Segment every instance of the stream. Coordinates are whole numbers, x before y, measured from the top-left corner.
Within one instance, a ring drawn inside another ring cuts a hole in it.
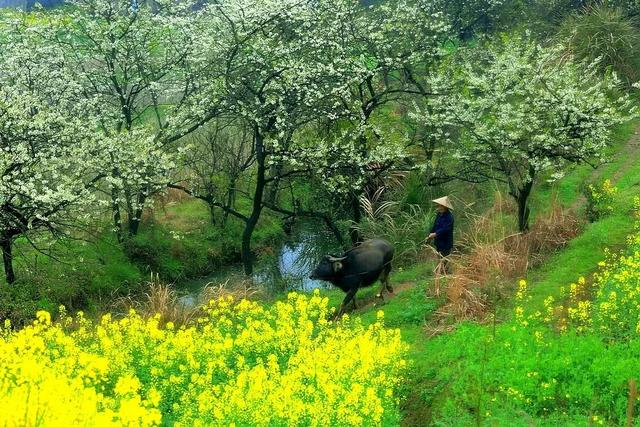
[[[285,239],[274,246],[272,255],[264,255],[255,260],[253,279],[255,283],[273,291],[291,291],[310,292],[317,288],[328,288],[330,283],[309,279],[310,273],[322,256],[331,253],[342,253],[342,250],[331,234],[320,225],[312,222],[301,222],[294,227],[292,231]],[[180,297],[181,303],[187,306],[193,306],[197,301],[200,293],[204,287],[211,283],[219,283],[243,274],[242,264],[237,264],[218,270],[207,276],[186,281],[177,285],[178,291],[184,295]]]

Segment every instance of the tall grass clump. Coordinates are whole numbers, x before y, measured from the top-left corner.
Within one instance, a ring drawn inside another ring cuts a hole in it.
[[[381,201],[376,197],[370,199],[365,197],[361,199],[361,205],[365,214],[364,218],[356,227],[361,235],[365,238],[379,237],[387,240],[395,247],[394,265],[403,266],[411,265],[422,259],[423,251],[423,244],[431,229],[434,217],[433,213],[427,212],[419,205],[410,205],[403,207],[400,203],[392,201]]]
[[[557,36],[566,47],[568,55],[573,56],[579,60],[590,62],[598,60],[603,73],[610,69],[616,72],[628,86],[640,80],[640,31],[636,21],[626,16],[618,9],[614,9],[604,3],[599,3],[587,6],[579,12],[568,17],[562,24]]]
[[[177,327],[188,325],[204,313],[204,309],[209,301],[230,297],[238,301],[256,299],[261,293],[260,289],[255,287],[250,279],[227,280],[219,283],[209,283],[195,296],[181,296],[180,292],[171,284],[162,281],[158,274],[151,274],[150,280],[142,286],[142,291],[128,296],[117,298],[111,305],[114,314],[123,317],[131,310],[136,311],[143,319],[156,318],[161,327],[170,322]]]

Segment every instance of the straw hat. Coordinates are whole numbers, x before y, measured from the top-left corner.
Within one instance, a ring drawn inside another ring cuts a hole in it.
[[[453,208],[448,196],[445,196],[440,198],[432,200],[432,202],[443,206],[451,210],[453,210]]]

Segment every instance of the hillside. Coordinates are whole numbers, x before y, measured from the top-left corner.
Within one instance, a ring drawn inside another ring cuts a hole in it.
[[[469,323],[434,337],[430,336],[431,315],[444,300],[432,295],[433,279],[431,275],[432,263],[394,273],[392,282],[399,288],[398,294],[380,306],[372,292],[361,292],[360,299],[370,302],[357,312],[366,324],[375,320],[375,310],[382,308],[385,312],[385,322],[387,326],[400,328],[404,340],[410,344],[409,357],[411,369],[403,409],[403,426],[488,424],[493,425],[516,425],[516,418],[524,425],[598,425],[598,409],[555,402],[555,407],[546,409],[541,414],[527,413],[525,408],[519,409],[501,398],[494,404],[504,390],[487,366],[493,363],[506,369],[513,354],[520,354],[525,349],[499,348],[494,342],[497,325],[503,325],[507,338],[514,320],[514,308],[521,307],[527,314],[546,310],[544,301],[552,297],[559,303],[568,299],[567,290],[583,276],[588,287],[594,281],[593,273],[602,270],[600,262],[607,258],[607,251],[627,253],[635,247],[628,248],[628,238],[637,227],[634,204],[640,182],[640,164],[636,162],[640,128],[630,125],[618,133],[618,141],[612,149],[611,162],[600,168],[579,167],[560,181],[542,190],[539,202],[541,211],[551,198],[556,196],[565,207],[581,211],[585,204],[580,188],[585,183],[609,178],[618,189],[611,214],[584,227],[581,233],[560,250],[546,256],[543,264],[527,272],[527,296],[520,300],[514,293],[497,307],[495,320],[489,315],[480,323]],[[576,337],[570,345],[565,336],[549,337],[557,340],[559,346],[593,345],[592,336]],[[535,354],[530,355],[535,358],[527,362],[528,372],[512,372],[508,375],[526,377],[545,368],[536,363]],[[617,398],[626,403],[627,381],[635,376],[633,371],[628,371],[628,377],[617,384]],[[556,390],[566,386],[567,394],[573,393],[574,383],[560,384]],[[634,361],[634,349],[623,360]],[[339,301],[339,295],[332,294],[334,303]],[[586,387],[601,387],[595,384],[584,383]],[[575,369],[568,363],[563,369]],[[621,420],[626,416],[622,413],[617,413]],[[596,400],[591,405],[601,405]]]
[[[23,377],[37,354],[41,385],[35,390],[9,384],[0,400],[14,409],[13,414],[24,413],[23,421],[37,418],[38,408],[50,407],[50,420],[68,420],[67,414],[76,414],[73,423],[113,421],[142,425],[190,423],[205,419],[214,424],[224,420],[258,425],[300,423],[300,417],[313,417],[325,424],[365,425],[364,415],[380,425],[424,426],[429,425],[614,425],[636,418],[633,367],[640,356],[635,331],[638,308],[635,296],[640,239],[632,237],[636,226],[637,187],[640,182],[640,165],[631,160],[638,149],[637,123],[618,129],[609,164],[600,169],[576,168],[563,179],[540,188],[536,215],[543,218],[551,196],[583,216],[586,202],[579,196],[582,184],[610,177],[617,190],[609,214],[583,226],[580,233],[561,249],[545,255],[543,263],[529,270],[517,287],[505,281],[493,285],[504,286],[503,297],[474,320],[451,322],[443,329],[436,314],[451,301],[448,284],[439,283],[439,294],[434,291],[433,260],[398,269],[392,275],[395,293],[382,301],[375,297],[376,287],[358,293],[359,308],[335,324],[326,320],[344,297],[338,290],[316,291],[312,297],[293,294],[266,303],[242,302],[236,306],[221,293],[201,310],[180,314],[175,297],[161,295],[162,287],[149,290],[156,304],[142,309],[142,317],[134,311],[117,321],[110,313],[94,324],[80,313],[69,318],[63,310],[56,324],[47,312],[39,312],[37,322],[19,332],[4,329],[4,365]],[[195,401],[206,394],[206,376],[215,375],[221,388],[210,395],[210,403],[196,409]],[[62,358],[69,380],[82,377],[85,384],[56,380]],[[259,411],[269,404],[273,411],[261,421],[246,410]],[[72,395],[82,395],[89,406],[79,412]],[[607,248],[630,255],[630,259],[606,257]],[[397,393],[399,406],[383,399],[379,393]],[[296,412],[286,411],[279,406],[284,400],[300,406]],[[619,306],[611,305],[610,291],[618,295]],[[629,277],[630,288],[617,283],[622,276]],[[355,399],[359,404],[342,406],[343,399]],[[26,400],[15,399],[17,392],[31,394]],[[110,397],[94,394],[92,383]],[[51,396],[67,396],[63,405]],[[187,371],[195,384],[183,382]],[[128,348],[123,354],[114,343]],[[337,381],[346,387],[333,390]],[[14,351],[24,355],[19,359],[13,358]],[[481,295],[486,289],[469,289]],[[51,386],[59,390],[54,394],[47,392]],[[235,369],[243,374],[234,379]],[[307,383],[310,374],[316,383]]]

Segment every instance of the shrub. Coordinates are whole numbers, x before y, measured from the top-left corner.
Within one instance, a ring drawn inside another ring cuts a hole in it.
[[[232,296],[235,300],[252,299],[257,295],[263,296],[263,288],[256,288],[251,280],[243,276],[237,280],[228,279],[219,283],[209,283],[200,291],[198,296],[183,299],[173,285],[162,282],[157,274],[152,274],[150,280],[142,287],[141,292],[118,298],[111,305],[111,312],[117,314],[122,312],[124,317],[132,308],[145,319],[155,317],[161,327],[170,322],[179,327],[186,325],[206,313],[203,309],[209,300]]]
[[[160,275],[164,280],[175,281],[190,277],[194,277],[208,274],[214,269],[235,258],[235,250],[222,247],[223,241],[216,241],[213,236],[202,233],[169,231],[163,226],[155,225],[144,232],[126,241],[124,247],[125,252],[130,260],[138,266],[142,271],[156,273]],[[213,238],[210,242],[209,237]]]
[[[20,326],[30,323],[38,310],[47,310],[55,313],[59,304],[65,304],[74,309],[87,306],[88,298],[88,278],[84,271],[67,271],[54,277],[46,276],[42,277],[35,273],[25,273],[21,279],[11,285],[5,284],[0,284],[0,320],[8,319],[15,325]]]
[[[592,184],[588,184],[583,191],[587,201],[586,211],[589,222],[594,222],[603,217],[612,213],[613,211],[613,202],[618,190],[615,186],[612,185],[609,179],[605,179],[603,183],[597,186]]]

